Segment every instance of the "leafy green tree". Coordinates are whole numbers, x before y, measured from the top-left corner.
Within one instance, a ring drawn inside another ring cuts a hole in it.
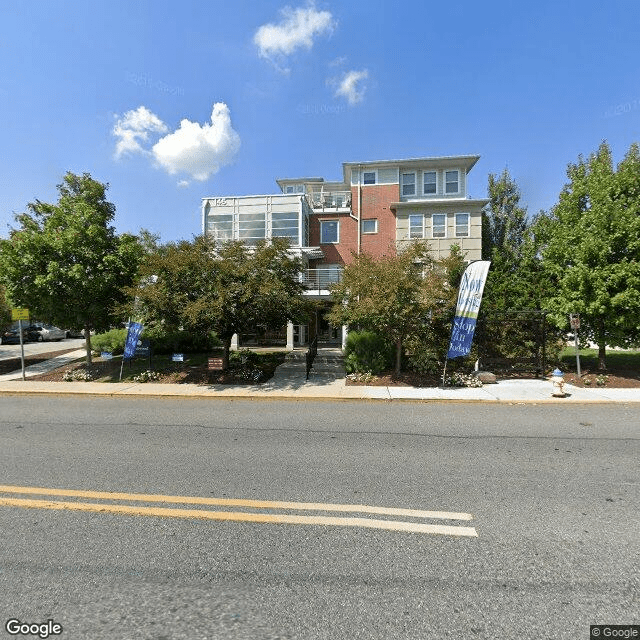
[[[483,212],[482,233],[483,238],[482,247],[483,260],[494,260],[496,252],[507,256],[516,256],[524,243],[528,226],[527,208],[520,205],[521,193],[517,184],[506,168],[499,177],[491,173],[488,178],[488,193],[490,201]]]
[[[115,206],[105,198],[108,185],[96,181],[87,172],[81,176],[68,172],[58,186],[59,198],[56,204],[45,203],[38,200],[28,205],[28,212],[15,216],[20,227],[11,230],[9,238],[0,242],[0,273],[11,299],[17,306],[29,308],[32,317],[44,319],[63,327],[85,329],[87,362],[91,362],[91,331],[105,329],[118,319],[114,316],[114,308],[125,299],[123,288],[133,282],[143,250],[134,235],[117,235],[111,223],[115,214]]]
[[[606,346],[628,346],[640,337],[640,154],[638,144],[632,144],[623,160],[614,168],[609,146],[604,142],[587,160],[579,156],[578,163],[568,165],[567,173],[569,180],[560,194],[559,201],[540,226],[544,236],[543,265],[553,283],[553,290],[548,300],[556,325],[567,328],[569,312],[581,313],[581,335],[597,344],[599,351],[599,369],[606,369]]]
[[[526,207],[521,205],[521,191],[506,168],[499,176],[490,173],[488,183],[488,193],[490,201],[483,212],[483,259],[491,260],[491,267],[489,272],[482,302],[483,312],[479,320],[475,340],[481,357],[529,358],[534,357],[541,358],[543,341],[543,315],[551,285],[542,268],[540,253],[541,234],[537,221],[539,216],[529,219]],[[551,347],[556,344],[556,336],[553,331],[547,331],[547,350],[552,351]]]
[[[332,288],[333,307],[328,317],[331,324],[362,328],[386,336],[395,347],[395,372],[400,374],[404,344],[413,337],[423,335],[427,330],[452,317],[457,296],[457,285],[462,271],[463,257],[456,247],[449,259],[436,261],[431,257],[427,243],[417,242],[399,254],[380,257],[373,257],[365,253],[355,256],[353,262],[344,269],[342,280]]]
[[[7,302],[5,287],[0,284],[0,331],[4,330],[11,322],[11,308],[8,301]]]
[[[262,241],[252,248],[239,241],[218,243],[209,236],[200,236],[193,240],[167,244],[145,257],[141,267],[137,286],[128,289],[136,316],[142,318],[146,325],[163,327],[169,331],[184,327],[204,335],[214,331],[223,344],[225,366],[227,366],[232,335],[256,326],[277,329],[289,320],[296,321],[305,317],[307,307],[302,295],[303,287],[299,275],[302,270],[301,261],[289,254],[289,242],[285,239],[275,238],[268,242]]]

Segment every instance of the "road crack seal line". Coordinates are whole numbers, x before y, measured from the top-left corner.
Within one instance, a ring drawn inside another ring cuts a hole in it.
[[[409,532],[458,536],[477,537],[476,529],[471,527],[423,523],[412,521],[385,520],[373,518],[240,512],[236,511],[211,511],[198,508],[194,509],[140,506],[111,503],[95,503],[4,497],[0,497],[0,506],[57,510],[70,510],[99,513],[244,522],[360,527]],[[341,512],[428,519],[472,520],[471,514],[356,505],[223,499],[142,494],[134,494],[8,486],[3,484],[0,488],[1,493],[59,496],[74,498],[90,498],[114,501],[160,502],[164,503],[235,507],[248,507],[258,509],[305,510]]]

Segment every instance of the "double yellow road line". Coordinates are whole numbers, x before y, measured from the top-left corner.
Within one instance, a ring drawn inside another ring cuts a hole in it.
[[[269,501],[124,493],[0,485],[0,506],[55,510],[67,510],[111,514],[241,522],[360,527],[417,533],[473,537],[478,537],[474,527],[425,523],[413,519],[468,521],[472,520],[471,514],[358,505]],[[266,513],[259,510],[280,511],[312,511],[328,513],[359,514],[359,516],[300,515],[288,513]],[[131,504],[121,504],[124,502],[159,503],[181,505],[192,505],[197,508],[160,507]],[[208,506],[250,509],[255,511],[207,510],[200,508]],[[78,499],[104,500],[109,502],[83,502],[76,500],[54,500],[59,497]],[[362,515],[408,518],[412,520],[398,520],[366,517]],[[36,495],[42,498],[10,497],[6,495]]]

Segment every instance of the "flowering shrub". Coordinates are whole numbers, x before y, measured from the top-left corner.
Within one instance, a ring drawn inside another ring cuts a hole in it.
[[[347,374],[347,379],[355,382],[359,382],[368,383],[373,381],[376,377],[374,374],[368,371],[360,372]]]
[[[133,378],[134,381],[140,383],[145,383],[151,381],[159,380],[161,376],[159,372],[148,370],[142,372],[138,375]]]
[[[92,374],[90,372],[83,369],[74,369],[69,371],[65,371],[63,375],[63,381],[71,382],[76,381],[89,381],[93,380]]]
[[[466,387],[482,387],[483,385],[482,381],[473,374],[464,374],[456,372],[450,376],[445,379],[445,383],[447,386]]]

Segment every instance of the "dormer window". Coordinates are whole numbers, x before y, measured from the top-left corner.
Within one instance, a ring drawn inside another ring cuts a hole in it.
[[[459,193],[459,170],[451,170],[445,172],[445,194],[455,194]]]
[[[287,194],[304,193],[304,185],[302,184],[296,184],[292,185],[286,185],[285,188],[284,193]]]
[[[413,171],[412,173],[401,173],[402,181],[402,196],[411,196],[416,195],[416,175]]]
[[[435,171],[423,172],[423,195],[433,195],[437,193],[437,174]]]

